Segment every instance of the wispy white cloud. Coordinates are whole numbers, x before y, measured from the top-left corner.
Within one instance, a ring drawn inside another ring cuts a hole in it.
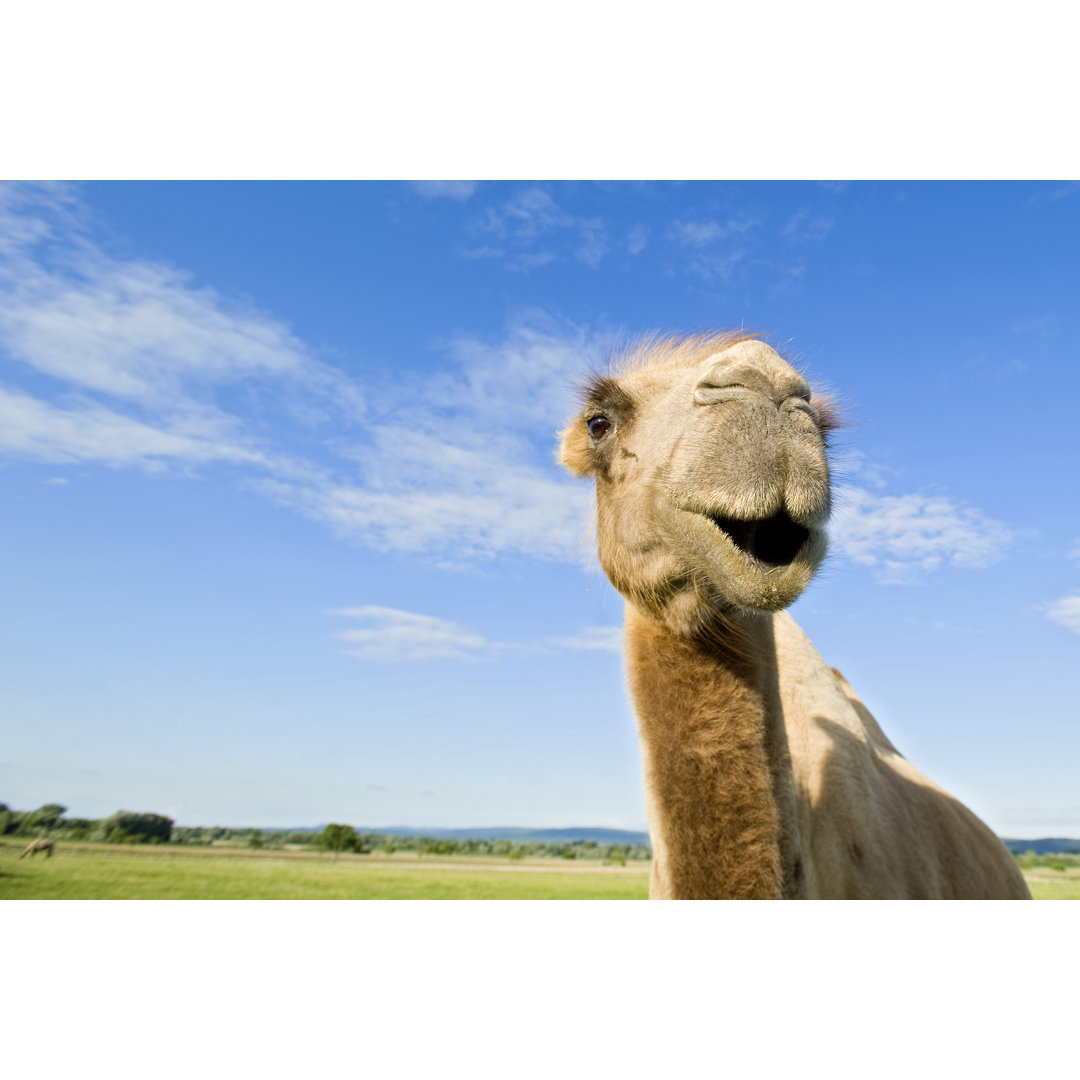
[[[1055,202],[1075,195],[1080,193],[1080,181],[1069,181],[1061,184],[1048,185],[1039,189],[1030,197],[1029,202],[1035,203],[1046,202]]]
[[[159,467],[167,461],[202,463],[213,461],[268,465],[269,461],[260,451],[237,440],[230,441],[224,431],[213,433],[206,429],[205,417],[192,417],[186,428],[180,419],[168,428],[147,424],[92,403],[69,409],[54,407],[28,395],[0,386],[0,450],[17,457],[56,464],[89,462],[113,466]]]
[[[710,220],[674,221],[668,231],[668,237],[677,247],[686,249],[686,255],[680,254],[680,266],[685,270],[696,275],[709,284],[731,282],[737,267],[747,256],[747,234],[761,223],[748,217],[739,217],[723,221]]]
[[[448,340],[445,348],[459,372],[428,386],[441,407],[449,406],[478,423],[470,428],[488,438],[499,409],[513,410],[513,420],[509,429],[547,438],[573,407],[576,386],[583,373],[601,367],[616,342],[614,336],[591,333],[586,327],[533,310],[520,313],[502,334],[493,336],[459,335]],[[506,423],[496,425],[500,431],[508,431]],[[544,453],[551,454],[550,443]]]
[[[189,378],[203,385],[217,380],[298,374],[308,361],[301,344],[282,325],[269,317],[231,311],[212,290],[194,288],[185,276],[164,267],[143,263],[116,264],[84,253],[73,273],[57,273],[23,261],[5,279],[6,302],[0,312],[0,336],[9,354],[48,375],[115,397],[146,402],[173,398]]]
[[[468,180],[423,180],[410,182],[410,186],[420,195],[426,198],[447,198],[458,201],[464,201],[471,197],[477,187],[477,182]]]
[[[835,484],[835,508],[831,525],[833,548],[859,564],[870,567],[881,582],[895,584],[916,581],[925,573],[947,565],[970,568],[986,567],[1005,557],[1022,534],[949,496],[918,493],[895,494],[886,490],[902,482],[901,472],[874,460],[858,449],[844,448],[833,455],[830,462]]]
[[[647,246],[649,235],[649,229],[641,224],[633,226],[626,238],[626,250],[631,255],[637,255]]]
[[[358,544],[426,555],[443,566],[502,555],[567,560],[591,559],[583,540],[590,518],[588,490],[564,477],[551,460],[555,427],[573,408],[573,387],[587,370],[601,368],[614,340],[537,312],[522,313],[499,337],[460,335],[441,344],[449,363],[437,374],[396,381],[392,390],[365,390],[319,360],[281,321],[251,308],[244,308],[177,271],[143,260],[119,260],[93,244],[69,188],[0,186],[0,344],[33,379],[28,386],[0,385],[0,450],[10,456],[58,464],[81,463],[149,469],[227,464],[242,470],[246,482]],[[941,565],[984,566],[1000,555],[1013,537],[1005,526],[945,497],[883,494],[884,480],[870,476],[864,463],[836,518],[837,547],[890,581]],[[526,189],[504,221],[506,235],[538,236],[564,217],[542,189]],[[316,428],[303,458],[286,451],[284,417]],[[333,416],[320,437],[317,425]]]
[[[507,260],[507,268],[513,271],[525,273],[545,266],[557,261],[559,257],[555,252],[548,250],[543,251],[518,253]]]
[[[402,474],[414,471],[411,482],[399,474],[386,490],[344,483],[302,484],[270,479],[258,484],[264,494],[329,526],[339,536],[375,549],[432,554],[443,567],[497,555],[522,555],[560,560],[582,557],[581,540],[588,517],[588,500],[582,491],[563,486],[542,475],[485,459],[479,469],[475,460],[469,473],[455,473],[450,462],[469,457],[442,443],[436,450],[446,452],[446,459],[427,457],[398,461]],[[439,490],[440,479],[446,483],[447,490]]]
[[[722,222],[713,220],[685,221],[677,220],[672,223],[670,230],[670,237],[681,245],[691,247],[702,247],[745,234],[761,223],[749,217],[738,217]]]
[[[70,191],[49,186],[0,184],[0,231],[7,239],[0,256],[0,344],[10,356],[44,374],[91,391],[130,401],[158,404],[227,381],[292,378],[314,390],[341,390],[339,373],[320,364],[281,320],[195,283],[189,274],[148,260],[114,258],[90,240],[79,217],[78,201]]]
[[[499,205],[488,207],[473,225],[473,232],[491,236],[496,243],[463,249],[461,255],[471,258],[504,258],[509,269],[526,272],[557,261],[562,257],[551,247],[567,236],[574,239],[573,257],[596,270],[610,249],[604,222],[598,218],[579,217],[564,210],[544,188],[534,186],[521,189]],[[534,249],[542,241],[549,246],[541,250]]]
[[[1021,320],[1012,327],[1012,332],[1034,343],[1043,351],[1057,347],[1063,336],[1062,320],[1056,311],[1051,310]],[[1022,369],[1027,370],[1026,362]]]
[[[560,208],[548,192],[538,187],[524,188],[497,207],[488,207],[478,223],[479,228],[498,237],[524,242],[530,242],[557,229],[572,226],[575,222],[575,218]]]
[[[75,194],[64,187],[0,186],[0,349],[33,377],[28,385],[0,385],[0,454],[42,462],[156,469],[227,464],[241,469],[245,482],[361,545],[429,554],[443,564],[500,554],[576,560],[589,517],[586,492],[561,474],[552,461],[553,430],[572,407],[572,388],[585,370],[601,365],[606,342],[577,327],[534,313],[522,315],[500,339],[459,336],[442,345],[449,362],[440,373],[367,394],[344,375],[320,361],[281,321],[197,285],[184,273],[145,260],[117,259],[92,242]],[[563,218],[542,191],[528,189],[506,227],[532,234]]]
[[[465,248],[459,249],[459,254],[463,257],[469,259],[496,259],[503,258],[506,254],[505,249],[484,245],[472,248]]]
[[[569,650],[598,651],[621,653],[623,632],[621,627],[588,627],[571,636],[548,638],[548,643],[555,647]]]
[[[1080,635],[1080,594],[1073,594],[1059,599],[1045,606],[1041,610],[1046,617],[1073,632]]]
[[[365,606],[337,610],[330,613],[364,624],[338,632],[335,637],[346,645],[347,654],[375,660],[463,659],[477,658],[490,650],[490,642],[451,621],[380,606]]]
[[[789,241],[793,243],[804,243],[822,240],[831,230],[835,223],[832,218],[806,210],[795,213],[782,230],[782,235]]]
[[[913,580],[922,572],[932,570],[946,564],[962,567],[985,567],[1002,558],[1015,539],[1013,531],[979,511],[943,496],[917,494],[891,495],[876,494],[857,487],[842,488],[833,520],[832,534],[834,545],[855,562],[873,568],[879,580],[888,583],[901,583]]]
[[[76,191],[61,185],[2,184],[0,192],[0,348],[18,368],[44,378],[33,391],[5,389],[3,407],[10,427],[0,435],[0,446],[17,455],[53,462],[82,460],[117,465],[169,460],[196,463],[223,461],[272,466],[272,456],[224,403],[227,392],[268,396],[280,411],[298,420],[332,414],[338,421],[363,414],[363,400],[358,388],[336,370],[318,361],[279,319],[194,283],[189,275],[156,262],[114,257],[92,241]]]
[[[698,252],[686,263],[685,268],[696,274],[709,285],[717,282],[726,283],[732,281],[738,266],[747,257],[747,251],[742,248],[735,248],[721,252]]]
[[[867,485],[878,490],[885,488],[890,479],[899,476],[897,470],[869,458],[866,453],[855,448],[846,447],[834,452],[830,457],[830,469],[834,479],[841,487]]]
[[[595,270],[609,250],[606,234],[602,222],[598,219],[580,221],[581,235],[581,242],[575,253],[575,257]]]
[[[452,621],[382,606],[362,606],[333,610],[330,614],[360,624],[338,632],[333,637],[345,645],[344,652],[364,659],[380,661],[409,661],[435,659],[470,660],[526,652],[547,652],[552,650],[620,652],[621,648],[621,629],[614,627],[590,627],[570,636],[520,642],[495,642]]]
[[[609,343],[579,328],[534,314],[522,317],[503,338],[494,340],[459,335],[444,346],[454,364],[451,372],[397,388],[392,400],[370,402],[377,420],[368,427],[365,440],[339,446],[337,451],[353,463],[352,478],[311,484],[268,479],[259,486],[266,494],[330,526],[340,535],[377,549],[429,553],[443,563],[507,554],[570,560],[586,559],[582,539],[589,521],[589,493],[563,476],[552,462],[554,428],[573,407],[573,388],[586,369],[599,366]]]

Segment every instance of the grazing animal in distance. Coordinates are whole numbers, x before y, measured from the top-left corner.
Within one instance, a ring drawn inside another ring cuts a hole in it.
[[[838,422],[828,401],[814,396],[804,376],[755,335],[716,333],[649,341],[629,351],[583,389],[583,406],[562,433],[561,461],[575,474],[595,481],[598,558],[611,583],[626,599],[624,655],[641,747],[648,818],[654,854],[649,896],[656,899],[786,898],[917,899],[1031,898],[1016,862],[987,825],[913,766],[897,751],[844,678],[826,664],[785,609],[804,591],[825,555],[831,494],[825,439]]]
[[[31,841],[19,856],[20,860],[28,855],[33,856],[39,852],[44,852],[47,859],[52,856],[55,846],[54,841],[46,837],[42,837]]]

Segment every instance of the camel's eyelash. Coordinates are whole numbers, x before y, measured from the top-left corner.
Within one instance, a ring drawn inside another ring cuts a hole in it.
[[[632,407],[632,400],[616,379],[604,374],[596,374],[581,389],[581,399],[587,410],[592,409],[596,412],[610,412],[626,414]]]

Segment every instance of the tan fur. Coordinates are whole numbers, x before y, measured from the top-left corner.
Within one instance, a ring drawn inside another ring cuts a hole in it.
[[[637,716],[654,858],[651,894],[654,898],[1028,898],[1027,888],[1009,853],[982,821],[916,770],[897,752],[845,680],[826,665],[790,617],[781,611],[803,591],[825,554],[830,491],[824,436],[838,422],[827,402],[812,396],[802,376],[756,336],[738,333],[652,340],[630,351],[585,390],[583,409],[563,432],[561,459],[575,474],[594,477],[597,493],[598,555],[608,577],[627,600],[625,660]]]
[[[779,823],[763,736],[766,721],[755,666],[741,658],[675,638],[630,607],[627,614],[627,653],[628,675],[637,713],[647,791],[651,799],[650,818],[654,823],[652,896],[659,898],[780,898],[782,883],[777,835]]]

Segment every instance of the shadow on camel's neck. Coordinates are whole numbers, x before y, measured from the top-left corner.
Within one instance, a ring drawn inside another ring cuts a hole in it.
[[[679,638],[628,604],[626,620],[626,657],[630,690],[635,703],[654,856],[651,897],[673,899],[794,899],[805,895],[796,821],[795,791],[777,683],[776,655],[771,616],[751,616],[737,621],[740,640],[697,642]]]

